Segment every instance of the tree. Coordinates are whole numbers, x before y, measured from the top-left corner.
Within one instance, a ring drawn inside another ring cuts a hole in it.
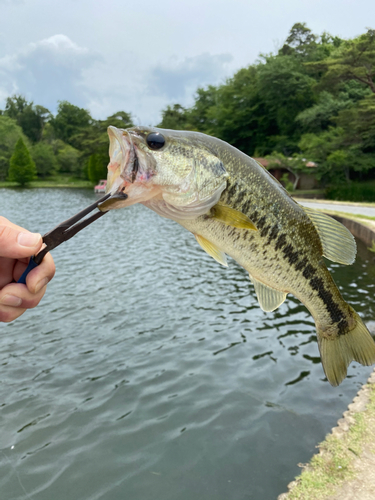
[[[35,179],[36,175],[36,169],[35,164],[25,144],[21,137],[17,142],[15,147],[14,152],[10,160],[10,165],[9,169],[8,180],[12,182],[16,182],[22,186],[23,186]]]
[[[130,114],[124,111],[117,111],[117,112],[106,118],[106,120],[96,122],[101,128],[106,130],[110,125],[114,126],[118,128],[122,128],[125,129],[133,126],[132,118]]]
[[[306,23],[295,23],[291,29],[285,43],[279,53],[279,54],[284,55],[290,55],[295,54],[305,56],[308,51],[313,47],[315,48],[318,37],[312,33],[312,32],[306,25]]]
[[[59,167],[59,171],[62,173],[66,173],[71,174],[76,176],[80,176],[81,174],[79,167],[80,152],[76,149],[68,144],[64,144],[61,149],[59,149],[57,156],[57,160]]]
[[[31,150],[31,154],[36,166],[38,176],[44,178],[55,174],[58,168],[57,159],[52,146],[42,142],[40,142],[33,146]]]
[[[6,99],[6,106],[4,114],[17,121],[18,124],[22,129],[25,135],[34,143],[40,141],[45,123],[51,116],[49,110],[39,105],[34,106],[33,102],[28,102],[22,95],[15,95]]]
[[[285,56],[271,56],[265,58],[265,63],[259,66],[259,94],[263,98],[268,111],[273,115],[281,135],[293,135],[298,129],[295,122],[296,117],[300,111],[309,107],[315,103],[315,97],[313,93],[312,88],[315,82],[311,77],[307,75],[305,70],[298,61],[293,58]]]
[[[367,32],[352,40],[346,40],[333,52],[331,56],[319,62],[314,63],[310,63],[310,66],[319,68],[325,71],[324,77],[322,83],[325,87],[331,87],[350,80],[355,80],[366,86],[373,93],[375,93],[375,84],[374,80],[375,74],[375,30],[369,29]]]
[[[336,124],[338,115],[342,111],[356,106],[356,103],[366,97],[369,93],[367,89],[363,88],[359,82],[352,80],[345,83],[340,91],[335,93],[331,93],[324,90],[319,93],[317,99],[317,103],[301,112],[297,115],[296,120],[302,127],[304,131],[318,132]]]
[[[359,147],[362,151],[370,153],[375,153],[375,94],[370,94],[363,99],[357,102],[355,106],[343,110],[339,112],[335,120],[338,126],[343,128],[345,132],[345,138],[344,143],[347,147],[354,146]]]
[[[88,164],[88,175],[89,179],[93,184],[97,184],[99,180],[107,177],[107,169],[108,159],[104,164],[99,154],[94,154],[89,157]]]
[[[319,61],[330,56],[331,52],[341,44],[342,40],[338,37],[335,37],[324,31],[320,37],[312,33],[305,23],[295,23],[291,29],[287,38],[283,46],[279,51],[278,55],[283,55],[292,56],[298,58],[300,62],[313,62]]]
[[[4,180],[7,178],[9,166],[10,159],[13,152],[18,139],[22,137],[23,141],[27,144],[27,139],[23,133],[21,128],[17,124],[15,120],[5,115],[0,115],[0,180]]]
[[[294,180],[291,184],[291,190],[296,190],[302,173],[311,173],[311,169],[308,167],[306,165],[307,160],[300,154],[295,153],[292,157],[287,157],[279,152],[275,151],[270,155],[266,156],[269,162],[266,169],[275,168],[284,168],[294,176]],[[289,190],[287,186],[288,185],[284,186]]]
[[[51,124],[54,130],[56,138],[60,139],[71,146],[77,148],[80,146],[78,137],[83,131],[88,130],[93,123],[93,121],[88,111],[78,107],[66,101],[59,101],[57,116],[51,119]]]
[[[196,124],[196,129],[217,137],[231,144],[247,154],[253,154],[256,148],[263,154],[267,135],[274,132],[273,123],[265,111],[263,102],[259,95],[258,78],[258,70],[255,64],[239,71],[231,78],[217,88],[213,87],[198,90],[195,105],[190,110],[190,120]]]
[[[196,92],[194,106],[187,111],[187,123],[185,128],[189,128],[192,130],[203,132],[210,134],[214,134],[214,130],[218,132],[217,127],[217,121],[215,112],[212,112],[216,107],[218,103],[218,87],[210,85],[206,88],[198,88]]]
[[[97,155],[97,162],[101,164],[101,172],[105,171],[108,163],[108,156],[109,142],[107,130],[109,126],[114,126],[121,129],[125,129],[133,126],[131,115],[123,111],[118,111],[104,120],[94,120],[91,126],[87,129],[83,129],[74,137],[77,144],[77,148],[81,153],[81,167],[80,175],[88,178],[88,163],[90,155]],[[101,177],[103,179],[103,173]]]
[[[188,118],[187,114],[186,109],[179,104],[175,104],[172,106],[168,105],[166,109],[162,111],[162,121],[156,126],[165,129],[179,130],[183,130],[188,128]]]

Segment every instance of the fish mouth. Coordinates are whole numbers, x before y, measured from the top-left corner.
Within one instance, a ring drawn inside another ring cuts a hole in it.
[[[109,153],[110,157],[110,161],[108,165],[108,171],[106,192],[112,196],[99,206],[100,210],[105,211],[111,209],[129,206],[136,203],[140,203],[156,194],[155,189],[146,184],[154,174],[153,170],[149,168],[147,160],[134,142],[130,131],[109,126],[108,131],[110,142]],[[137,136],[133,137],[136,141]]]
[[[127,184],[131,184],[135,182],[139,168],[139,162],[131,136],[126,130],[122,130],[112,126],[108,126],[108,132],[110,143],[109,151],[110,159],[108,167],[108,179],[106,192],[113,194],[118,191],[121,186],[126,187]]]

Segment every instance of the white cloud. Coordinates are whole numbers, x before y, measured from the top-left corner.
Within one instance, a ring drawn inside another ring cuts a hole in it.
[[[325,30],[335,35],[350,38],[364,32],[374,0],[317,0],[313,2],[265,0],[261,2],[242,0],[231,2],[220,0],[183,0],[179,2],[168,0],[133,2],[117,0],[68,0],[61,2],[46,0],[0,0],[1,31],[0,36],[0,108],[4,108],[4,99],[16,92],[24,94],[26,98],[55,111],[57,101],[65,99],[90,111],[95,118],[103,118],[120,109],[131,112],[136,122],[145,124],[158,123],[165,105],[178,102],[185,106],[192,105],[196,87],[219,83],[239,69],[255,61],[259,53],[268,53],[275,49],[273,40],[278,40],[281,46],[294,22],[305,22],[317,35]]]
[[[0,97],[5,95],[9,96],[15,93],[19,93],[26,96],[26,98],[44,106],[55,112],[58,100],[67,100],[77,105],[85,107],[89,100],[83,81],[83,72],[101,58],[98,54],[76,44],[65,35],[58,34],[34,43],[31,43],[13,55],[7,55],[0,59]]]
[[[211,84],[215,84],[225,76],[228,76],[228,64],[233,61],[233,56],[229,54],[223,54],[213,55],[206,53],[193,57],[188,57],[183,60],[175,58],[171,58],[169,62],[154,67],[151,72],[151,79],[147,90],[151,94],[161,94],[171,99],[180,100],[185,100],[191,89]]]
[[[154,125],[161,120],[161,111],[169,104],[177,102],[183,105],[190,105],[193,101],[193,96],[198,86],[204,86],[208,84],[216,84],[229,74],[228,65],[232,60],[232,56],[228,54],[211,55],[207,53],[182,59],[175,56],[151,66],[145,65],[143,60],[134,52],[129,50],[121,56],[116,53],[106,54],[100,63],[95,64],[85,72],[85,84],[90,96],[89,108],[94,116],[103,118],[120,109],[131,113],[136,124],[147,125]]]

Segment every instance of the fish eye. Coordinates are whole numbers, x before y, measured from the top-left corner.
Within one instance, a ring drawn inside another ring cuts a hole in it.
[[[146,141],[149,148],[153,150],[158,150],[162,148],[165,144],[165,139],[163,135],[159,133],[156,133],[152,132],[146,137]]]

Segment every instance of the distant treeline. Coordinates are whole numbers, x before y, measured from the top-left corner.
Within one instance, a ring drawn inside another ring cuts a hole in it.
[[[20,146],[19,141],[20,137],[28,150],[35,165],[38,178],[46,178],[58,174],[64,174],[97,182],[101,178],[106,178],[106,169],[108,162],[108,139],[107,128],[110,124],[120,128],[126,128],[132,126],[131,115],[121,110],[105,120],[94,120],[86,110],[73,105],[66,101],[59,102],[56,116],[52,115],[49,110],[26,100],[23,96],[16,95],[6,99],[5,110],[0,111],[0,180],[15,179],[13,171],[9,176],[12,155],[17,153],[16,145]]]
[[[159,127],[174,129],[200,131],[223,139],[251,156],[265,157],[297,175],[307,169],[306,160],[315,162],[318,166],[313,171],[322,184],[375,179],[375,30],[369,29],[363,34],[351,40],[345,40],[327,33],[316,35],[303,23],[297,23],[292,28],[284,44],[277,54],[261,55],[256,63],[240,70],[223,84],[197,89],[193,106],[187,109],[176,103],[164,109]],[[64,101],[60,102],[55,117],[44,107],[26,101],[20,94],[7,98],[5,109],[0,112],[0,180],[7,180],[11,156],[20,136],[28,149],[35,164],[38,177],[46,177],[57,173],[66,174],[95,181],[106,176],[106,166],[108,162],[108,139],[106,131],[109,124],[123,129],[132,125],[131,115],[121,110],[105,120],[94,120],[87,111]]]
[[[164,128],[195,130],[210,134],[230,143],[251,156],[258,157],[271,156],[276,162],[294,173],[305,170],[306,159],[318,163],[314,174],[324,183],[375,178],[375,30],[370,29],[365,33],[351,40],[344,40],[326,33],[319,36],[315,34],[303,23],[297,23],[292,28],[284,44],[277,54],[261,55],[258,62],[240,70],[231,78],[221,85],[198,88],[193,106],[187,109],[178,104],[165,108],[160,126]]]

